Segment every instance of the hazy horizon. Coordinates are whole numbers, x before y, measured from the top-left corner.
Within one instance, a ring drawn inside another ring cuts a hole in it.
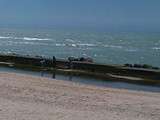
[[[152,1],[148,0],[140,0],[142,1],[137,0],[131,1],[133,0],[122,0],[120,1],[112,0],[67,0],[69,1],[63,0],[16,0],[12,1],[8,0],[0,0],[0,26],[10,27],[17,26],[25,26],[48,27],[68,27],[97,28],[125,30],[139,30],[144,31],[148,29],[158,31],[160,31],[160,13],[159,15],[160,7],[160,1],[156,0]]]

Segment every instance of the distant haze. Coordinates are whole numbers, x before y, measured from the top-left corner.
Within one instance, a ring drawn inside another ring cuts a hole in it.
[[[0,26],[11,26],[15,25],[20,26],[70,26],[77,27],[75,26],[88,27],[93,27],[106,28],[110,29],[111,28],[118,29],[122,28],[127,29],[153,29],[160,30],[160,0],[0,0]]]

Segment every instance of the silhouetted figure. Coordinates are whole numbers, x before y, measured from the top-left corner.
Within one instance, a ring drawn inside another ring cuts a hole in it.
[[[53,67],[56,68],[56,58],[57,57],[53,56],[52,61]]]
[[[55,79],[56,71],[56,58],[57,57],[53,56],[52,61],[53,67],[53,71],[52,78]]]

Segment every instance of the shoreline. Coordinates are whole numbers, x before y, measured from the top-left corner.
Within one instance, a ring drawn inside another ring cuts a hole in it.
[[[10,55],[2,55],[1,53],[0,58],[0,65],[3,66],[7,66],[15,68],[27,69],[34,70],[42,70],[44,69],[49,72],[55,72],[68,75],[72,74],[73,75],[82,76],[86,76],[96,78],[105,79],[109,79],[113,81],[116,81],[141,84],[156,85],[160,85],[160,70],[158,69],[154,69],[140,68],[138,67],[143,67],[136,64],[135,65],[139,68],[129,67],[133,65],[128,64],[124,65],[105,65],[87,62],[74,61],[70,62],[68,60],[64,60],[56,59],[53,60],[49,58],[44,58],[40,56],[19,55],[14,54]],[[147,67],[149,67],[151,66],[145,65],[143,66]],[[42,65],[42,61],[44,62]]]
[[[40,77],[49,78],[49,80],[53,80],[55,79],[60,80],[73,82],[79,84],[89,85],[102,87],[109,88],[123,89],[135,91],[139,91],[154,92],[160,92],[160,86],[156,85],[150,85],[143,83],[145,84],[138,84],[134,82],[129,82],[121,80],[117,81],[115,81],[108,79],[104,79],[81,76],[63,74],[59,73],[55,73],[44,71],[46,72],[38,71],[24,70],[16,68],[8,67],[0,67],[0,72],[5,73],[3,72],[19,74],[30,75]],[[130,77],[126,76],[111,76],[113,77],[123,79],[124,77],[128,77],[126,78],[131,80],[130,81],[141,80],[141,78]]]
[[[0,73],[0,118],[10,120],[15,119],[22,120],[20,119],[29,120],[49,119],[64,120],[68,120],[73,119],[80,120],[84,119],[91,120],[97,119],[102,120],[121,120],[125,119],[136,120],[160,120],[160,102],[159,104],[160,95],[159,93],[145,92],[134,91],[100,87],[88,85],[84,85],[67,81],[55,80],[49,80],[49,78],[38,77],[34,76],[21,74],[9,73],[3,72],[5,73]]]

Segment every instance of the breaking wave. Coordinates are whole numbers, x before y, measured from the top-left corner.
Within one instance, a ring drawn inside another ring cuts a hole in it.
[[[66,42],[76,42],[72,39],[65,39]]]
[[[34,38],[30,37],[19,37],[5,36],[0,36],[0,39],[12,39],[21,40],[34,41],[48,41],[52,39],[46,38],[40,38],[32,37]]]
[[[0,39],[9,39],[13,37],[8,37],[0,36]]]
[[[61,44],[57,43],[56,45],[55,43],[55,46],[59,47],[63,46],[61,47],[67,46],[65,44]]]
[[[41,39],[43,38],[35,38],[25,37],[22,39],[30,41],[47,41],[52,39],[47,38]]]
[[[7,41],[7,45],[12,45],[10,46],[15,45],[47,45],[49,44],[42,43],[30,42],[26,41],[20,42],[9,41],[8,43]]]

